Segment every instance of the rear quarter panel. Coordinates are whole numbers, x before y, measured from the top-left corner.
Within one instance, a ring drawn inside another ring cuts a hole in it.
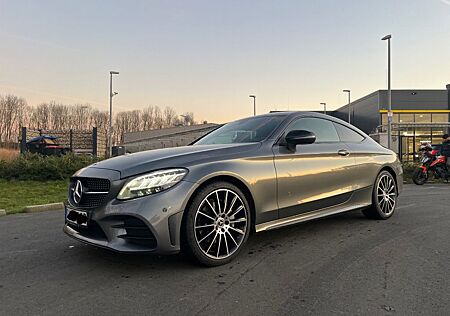
[[[399,182],[399,190],[402,187],[403,173],[400,161],[395,153],[381,146],[372,140],[371,139],[367,139],[361,143],[349,143],[348,145],[355,160],[356,168],[355,166],[357,180],[356,184],[358,188],[365,188],[373,185],[378,174],[384,167],[390,167],[396,174],[397,182]]]

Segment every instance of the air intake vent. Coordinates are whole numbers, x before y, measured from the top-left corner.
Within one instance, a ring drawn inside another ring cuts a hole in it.
[[[126,233],[118,236],[120,238],[127,240],[128,242],[154,249],[158,245],[155,237],[149,228],[144,222],[137,218],[131,217],[125,217],[123,220],[123,224],[119,224],[113,225],[113,228],[124,228]]]

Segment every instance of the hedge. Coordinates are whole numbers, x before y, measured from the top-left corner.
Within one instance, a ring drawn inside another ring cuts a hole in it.
[[[67,179],[71,176],[78,170],[91,164],[99,160],[97,158],[89,156],[77,156],[73,154],[69,154],[62,156],[44,156],[37,154],[24,154],[26,155],[21,155],[10,161],[0,160],[0,179],[13,180],[37,180],[41,181],[48,180],[62,180]]]
[[[67,179],[71,176],[78,170],[98,161],[97,158],[89,156],[77,156],[72,154],[68,154],[63,156],[44,156],[36,154],[28,154],[24,155],[21,155],[8,162],[0,159],[0,179],[13,180],[36,180],[40,181],[47,180],[62,180]],[[404,175],[404,179],[406,183],[411,183],[414,169],[420,166],[416,163],[403,163]]]
[[[412,178],[414,172],[418,167],[419,169],[420,163],[406,162],[404,163],[403,163],[404,181],[406,183],[413,183]]]

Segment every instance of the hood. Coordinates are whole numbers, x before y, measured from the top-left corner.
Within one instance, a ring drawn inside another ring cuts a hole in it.
[[[160,169],[178,167],[188,167],[193,165],[221,160],[237,158],[244,156],[246,152],[256,149],[262,144],[259,143],[245,144],[196,145],[145,151],[116,157],[93,164],[88,168],[96,168],[113,170],[121,172],[121,178],[124,178]]]

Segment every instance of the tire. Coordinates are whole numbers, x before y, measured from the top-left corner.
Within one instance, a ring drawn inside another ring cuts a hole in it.
[[[221,181],[209,184],[203,188],[196,194],[188,207],[183,221],[182,232],[182,241],[181,248],[182,252],[193,258],[202,265],[209,266],[219,266],[230,262],[237,256],[247,241],[250,231],[251,220],[249,204],[245,196],[239,188],[230,183]]]
[[[412,178],[413,182],[417,185],[422,185],[426,183],[428,179],[428,174],[424,172],[423,171],[421,168],[418,168],[414,170]]]
[[[397,185],[392,175],[387,171],[381,171],[378,175],[374,184],[372,195],[372,205],[368,208],[362,211],[364,215],[368,218],[381,220],[385,220],[391,217],[394,213],[397,202],[398,191],[397,190]]]

